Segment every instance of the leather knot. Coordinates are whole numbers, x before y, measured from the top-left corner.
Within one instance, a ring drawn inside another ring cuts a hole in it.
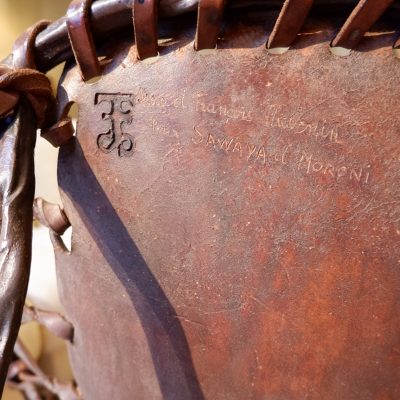
[[[27,68],[16,69],[1,65],[0,68],[0,118],[4,118],[13,110],[22,96],[31,104],[37,119],[38,127],[43,127],[47,115],[54,100],[50,82],[45,74],[35,70]]]

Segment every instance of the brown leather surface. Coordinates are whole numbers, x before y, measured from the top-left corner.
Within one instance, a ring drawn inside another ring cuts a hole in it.
[[[288,47],[292,44],[303,25],[314,1],[315,0],[286,0],[272,32],[268,40],[267,47],[272,49],[275,48],[284,48]]]
[[[158,0],[133,0],[133,19],[135,34],[135,42],[139,60],[145,60],[144,59],[157,56],[158,52],[158,36],[157,25],[158,15],[157,11],[158,7]]]
[[[59,210],[41,204],[42,219],[55,230],[50,234],[61,264],[69,265],[78,255],[80,270],[69,276],[60,271],[62,286],[72,295],[64,297],[79,332],[72,353],[81,384],[89,398],[131,398],[133,392],[143,399],[252,398],[398,398],[398,342],[396,250],[397,221],[397,170],[391,157],[396,150],[395,126],[396,74],[394,61],[382,47],[395,39],[387,31],[359,48],[373,57],[358,55],[350,70],[350,61],[336,64],[326,58],[326,44],[336,27],[324,25],[310,34],[307,50],[298,41],[294,48],[304,59],[275,61],[266,55],[260,39],[271,20],[267,14],[257,15],[258,22],[265,16],[263,25],[228,23],[223,51],[197,60],[189,46],[194,33],[179,25],[161,32],[166,38],[180,28],[184,35],[175,43],[163,40],[164,60],[151,66],[136,62],[128,45],[115,53],[116,59],[99,85],[83,89],[79,99],[70,87],[59,99],[64,103],[66,92],[82,105],[102,109],[100,124],[88,124],[83,113],[84,135],[63,146],[61,169],[69,167],[61,178],[74,227],[84,240],[69,254],[59,235],[68,223]],[[98,62],[88,19],[91,10],[91,24],[98,43],[127,26],[130,1],[79,2],[69,16],[46,28],[47,22],[39,23],[20,38],[6,62],[19,68],[0,67],[0,115],[3,126],[12,112],[17,112],[16,121],[0,136],[1,170],[1,235],[0,272],[3,276],[0,309],[8,308],[0,324],[2,338],[0,380],[4,377],[19,322],[29,269],[31,216],[33,139],[20,140],[22,129],[27,136],[42,124],[52,98],[46,76],[24,67],[46,69],[71,56],[65,31],[69,25],[73,46],[85,80],[92,76]],[[391,2],[360,2],[333,43],[353,47]],[[157,53],[156,2],[140,0],[135,5],[145,4],[135,16],[138,54],[142,60]],[[223,2],[202,1],[198,18],[197,49],[214,47],[218,34]],[[299,29],[310,3],[301,2],[296,21],[294,2],[285,3],[270,41],[290,43]],[[194,10],[195,1],[161,1],[161,15],[176,15]],[[62,144],[71,137],[70,121],[63,120],[53,127],[54,144]],[[272,4],[278,8],[281,2],[259,1],[230,1],[230,8]],[[134,358],[143,369],[134,376],[128,371]],[[111,380],[107,387],[94,386],[100,375]],[[71,73],[75,91],[83,85],[75,71]],[[97,309],[108,289],[113,288],[104,309]],[[94,326],[108,327],[111,319],[113,330],[94,333]],[[288,295],[282,298],[282,276],[287,278]],[[323,66],[323,73],[306,62],[312,59]],[[371,92],[366,85],[373,69],[374,87]],[[106,213],[106,225],[97,224],[100,214]],[[91,311],[82,315],[82,297]],[[385,105],[377,101],[379,90],[385,95]],[[301,138],[304,133],[324,146]],[[101,163],[114,154],[119,161]],[[91,282],[83,295],[79,285]],[[95,259],[102,270],[91,271]],[[321,96],[328,93],[342,93],[335,98]],[[281,90],[282,76],[289,91]],[[264,52],[255,57],[253,52],[258,47]],[[386,136],[376,136],[383,125]],[[111,353],[98,352],[103,344]],[[120,363],[117,375],[113,374],[115,363]],[[96,257],[84,264],[88,253]],[[133,175],[137,186],[127,184]],[[315,1],[338,6],[339,2]],[[165,140],[160,144],[156,136],[161,134]],[[61,104],[61,116],[68,106]],[[325,288],[322,296],[315,288]],[[101,50],[112,56],[106,46]]]
[[[66,213],[73,227],[72,252],[58,246],[56,253],[62,302],[76,330],[70,352],[79,385],[86,399],[168,399],[172,400],[313,399],[335,400],[396,399],[400,391],[399,249],[398,133],[399,119],[397,109],[399,70],[398,61],[390,55],[395,34],[374,35],[361,43],[358,52],[346,58],[333,57],[328,46],[338,23],[309,19],[307,31],[287,54],[278,57],[265,53],[265,32],[274,25],[236,19],[226,22],[225,34],[218,50],[204,56],[193,50],[193,31],[185,31],[167,45],[155,63],[141,63],[130,50],[131,42],[109,54],[115,61],[107,66],[101,80],[90,86],[81,82],[76,67],[66,72],[62,86],[68,101],[77,101],[80,112],[76,137],[60,149],[59,180]]]
[[[338,34],[332,42],[332,46],[336,46],[351,49],[355,47],[360,41],[368,30],[381,16],[393,2],[393,0],[360,0],[357,6],[347,20]]]
[[[216,48],[219,33],[220,33],[222,18],[226,0],[199,0],[197,28],[195,40],[195,47],[197,50],[212,49]]]
[[[67,24],[68,34],[75,59],[80,69],[82,77],[85,81],[97,76],[101,73],[100,63],[97,57],[93,37],[90,28],[90,9],[93,0],[73,0],[70,5],[67,12]]]

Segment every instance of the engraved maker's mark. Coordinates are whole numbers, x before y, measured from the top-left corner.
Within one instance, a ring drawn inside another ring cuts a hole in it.
[[[118,155],[121,157],[131,156],[135,150],[135,140],[130,134],[125,131],[126,127],[132,124],[132,115],[133,103],[130,94],[117,94],[97,93],[95,97],[95,105],[103,107],[103,111],[101,115],[102,120],[109,123],[108,130],[99,134],[97,138],[97,145],[100,150],[106,153],[110,153],[114,150],[117,150]]]

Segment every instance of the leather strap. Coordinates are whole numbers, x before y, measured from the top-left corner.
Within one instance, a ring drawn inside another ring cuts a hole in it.
[[[12,358],[14,345],[18,334],[28,285],[31,259],[32,225],[33,212],[32,207],[35,187],[34,170],[34,149],[36,137],[36,120],[33,112],[27,101],[20,101],[14,122],[4,131],[0,133],[0,158],[1,162],[0,185],[0,321],[0,395],[6,378],[9,364]]]
[[[43,20],[35,24],[22,34],[18,38],[14,43],[12,55],[13,57],[12,63],[14,68],[25,68],[36,69],[35,50],[35,42],[37,35],[46,29],[50,25],[51,21]]]
[[[25,323],[33,321],[37,321],[40,325],[44,326],[52,333],[56,336],[62,339],[67,341],[72,342],[74,330],[72,324],[65,319],[61,314],[54,312],[42,310],[31,306],[25,305],[24,307],[22,323]]]
[[[55,233],[60,236],[64,234],[65,232],[71,225],[65,213],[58,204],[50,203],[41,198],[37,198],[34,202],[33,208],[34,212],[34,218],[42,224],[50,229]]]
[[[49,128],[41,131],[41,136],[45,139],[55,147],[57,148],[68,142],[74,135],[75,131],[71,118],[67,116],[56,123]]]
[[[400,49],[400,38],[398,38],[394,44],[393,47],[393,49]]]
[[[47,78],[36,70],[36,54],[35,42],[38,35],[42,32],[50,25],[51,21],[43,20],[35,24],[17,38],[14,44],[12,54],[12,68],[4,67],[0,67],[0,116],[4,116],[14,108],[22,95],[30,102],[34,110],[40,127],[51,121],[54,102],[51,86]]]
[[[0,348],[0,395],[3,388],[19,329],[28,285],[31,259],[32,224],[32,206],[35,186],[34,171],[34,149],[36,138],[36,128],[44,123],[48,114],[49,105],[54,104],[50,82],[43,73],[33,70],[36,66],[35,53],[36,36],[48,26],[48,21],[43,21],[31,28],[17,40],[13,50],[11,66],[0,66],[0,119],[6,116],[18,105],[14,122],[7,129],[0,131],[0,157],[2,168],[0,176]]]
[[[292,44],[303,25],[314,1],[315,0],[286,0],[279,15],[268,41],[267,46],[270,49],[283,48],[287,48]]]
[[[226,1],[224,0],[199,0],[198,13],[197,28],[195,42],[195,50],[213,49],[216,47],[219,33],[220,33],[222,19]]]
[[[158,15],[157,17],[158,0],[133,0],[133,19],[135,35],[135,39],[138,57],[141,61],[147,58],[158,56],[158,36],[157,23]]]
[[[331,43],[332,47],[343,47],[349,49],[351,49],[355,47],[363,37],[368,30],[382,15],[391,4],[392,4],[393,0],[361,0],[351,14],[335,38]]]
[[[70,5],[67,12],[67,24],[68,34],[73,52],[76,62],[79,67],[83,80],[86,81],[101,74],[101,69],[99,61],[97,57],[93,36],[90,29],[90,15],[92,0],[73,0]]]
[[[33,109],[37,119],[38,126],[42,126],[45,122],[47,113],[50,104],[54,102],[51,85],[47,77],[43,74],[32,69],[15,69],[4,66],[0,66],[0,118],[4,117],[14,109],[22,96],[28,100]]]

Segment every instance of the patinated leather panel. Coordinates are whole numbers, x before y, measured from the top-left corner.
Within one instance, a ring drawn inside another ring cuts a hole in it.
[[[84,84],[76,67],[67,70],[63,79],[62,99],[78,102],[79,115],[76,139],[60,148],[59,179],[65,211],[73,227],[72,252],[57,251],[59,284],[68,319],[76,326],[71,356],[79,385],[86,399],[269,399],[394,399],[399,397],[399,278],[399,147],[397,102],[400,73],[398,62],[389,52],[395,36],[387,33],[368,38],[349,58],[332,57],[328,45],[337,27],[312,23],[304,30],[316,33],[302,36],[290,52],[278,57],[266,54],[264,24],[231,23],[226,26],[224,38],[216,51],[203,55],[193,51],[194,31],[165,42],[155,63],[139,62],[130,42],[121,47],[98,83]]]

